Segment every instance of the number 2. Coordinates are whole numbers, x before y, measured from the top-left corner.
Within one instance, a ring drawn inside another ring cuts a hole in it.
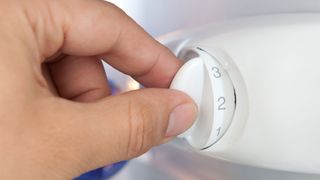
[[[225,104],[226,100],[225,97],[221,97],[218,99],[218,103],[220,103],[218,107],[218,109],[219,111],[226,110]]]

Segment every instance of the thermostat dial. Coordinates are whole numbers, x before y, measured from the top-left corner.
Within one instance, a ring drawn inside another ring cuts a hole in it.
[[[233,84],[227,72],[223,67],[219,60],[217,59],[211,54],[200,48],[194,48],[189,50],[189,55],[192,54],[192,57],[181,57],[188,60],[177,73],[171,84],[171,89],[181,90],[193,98],[198,107],[198,112],[197,119],[190,129],[189,129],[179,137],[185,138],[191,146],[200,150],[208,148],[217,142],[224,135],[231,123],[233,118],[236,106],[236,95]]]

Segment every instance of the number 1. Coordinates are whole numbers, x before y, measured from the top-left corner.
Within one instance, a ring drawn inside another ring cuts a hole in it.
[[[219,136],[221,131],[221,127],[218,127],[220,128],[216,129],[217,133],[218,131],[217,136]]]

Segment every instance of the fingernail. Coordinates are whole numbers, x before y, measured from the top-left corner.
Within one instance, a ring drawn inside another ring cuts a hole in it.
[[[168,137],[172,136],[176,136],[184,132],[189,128],[191,127],[193,123],[196,118],[197,112],[197,107],[192,103],[185,103],[187,104],[182,104],[176,107],[171,113],[169,117],[169,121],[167,130],[166,135]]]

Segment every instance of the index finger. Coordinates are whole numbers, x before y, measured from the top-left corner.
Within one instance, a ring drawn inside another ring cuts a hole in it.
[[[97,56],[102,58],[112,66],[124,73],[130,75],[147,87],[168,87],[172,78],[181,64],[181,63],[168,49],[155,40],[148,34],[128,16],[121,10],[112,4],[98,0],[89,1],[85,0],[71,0],[67,1],[60,1],[63,5],[59,12],[60,22],[63,22],[64,36],[64,41],[61,50],[64,53],[77,56]]]

